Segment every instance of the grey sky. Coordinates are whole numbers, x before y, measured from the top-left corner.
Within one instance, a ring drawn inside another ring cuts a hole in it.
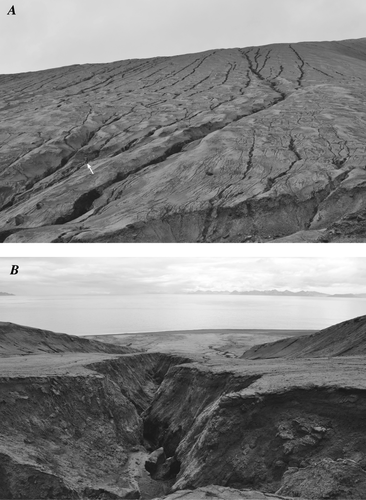
[[[242,47],[272,43],[317,40],[336,40],[365,37],[366,3],[362,0],[156,0],[66,0],[3,0],[1,4],[0,27],[0,73],[23,72],[75,64],[98,62],[109,62],[117,60],[180,54],[218,48]],[[14,2],[17,16],[5,15]]]
[[[272,289],[313,290],[329,293],[366,293],[366,258],[232,258],[15,258],[0,258],[0,291],[22,295],[124,294],[149,293],[183,293],[199,289],[203,290],[210,289],[217,291],[228,290]],[[19,275],[10,276],[11,264],[21,265]]]

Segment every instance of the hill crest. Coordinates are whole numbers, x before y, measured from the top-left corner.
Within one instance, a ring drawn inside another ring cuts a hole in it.
[[[20,325],[8,322],[0,322],[0,356],[5,356],[52,353],[93,352],[120,354],[126,354],[136,352],[135,350],[128,347],[117,346],[72,335],[68,335],[63,333],[55,333],[51,331],[30,327]]]
[[[366,316],[361,316],[353,319],[348,320],[311,334],[302,336],[295,338],[288,338],[271,343],[263,344],[253,347],[244,353],[240,358],[247,359],[290,358],[334,357],[341,356],[366,355]]]

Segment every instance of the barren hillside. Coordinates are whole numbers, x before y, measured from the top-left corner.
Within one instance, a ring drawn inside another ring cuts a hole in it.
[[[89,353],[93,352],[125,354],[136,351],[126,346],[117,346],[112,344],[108,344],[94,340],[90,340],[77,336],[64,334],[15,324],[6,322],[0,322],[0,356],[7,356],[33,354],[56,353],[65,353],[80,352]]]
[[[31,73],[0,76],[0,240],[8,242],[176,242],[363,241],[366,233],[366,180],[365,117],[366,39],[335,42],[284,44],[210,51],[197,54],[66,67]]]
[[[250,349],[243,354],[241,358],[250,359],[257,359],[278,358],[287,357],[291,358],[298,357],[309,357],[313,358],[324,357],[347,356],[357,356],[366,354],[366,316],[362,316],[332,326],[317,332],[295,338],[293,337],[287,338],[273,342],[255,346]]]

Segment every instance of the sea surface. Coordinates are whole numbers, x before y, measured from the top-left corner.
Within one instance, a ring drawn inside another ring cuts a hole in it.
[[[245,296],[219,295],[164,295],[79,296],[0,296],[0,321],[7,321],[29,326],[78,335],[204,329],[304,329],[315,330],[324,328],[345,320],[366,314],[366,299],[356,298],[336,298]]]

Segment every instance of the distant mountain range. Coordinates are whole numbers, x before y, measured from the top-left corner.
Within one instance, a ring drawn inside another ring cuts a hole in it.
[[[288,290],[281,291],[279,290],[259,290],[239,291],[235,290],[230,292],[231,291],[223,291],[203,290],[192,292],[189,293],[195,294],[234,295],[247,295],[254,296],[252,295],[269,296],[293,296],[316,297],[335,297],[358,298],[366,298],[366,293],[362,294],[327,294],[319,292],[313,291],[302,291],[295,292]]]
[[[0,296],[13,296],[14,294],[4,292],[0,292]]]

